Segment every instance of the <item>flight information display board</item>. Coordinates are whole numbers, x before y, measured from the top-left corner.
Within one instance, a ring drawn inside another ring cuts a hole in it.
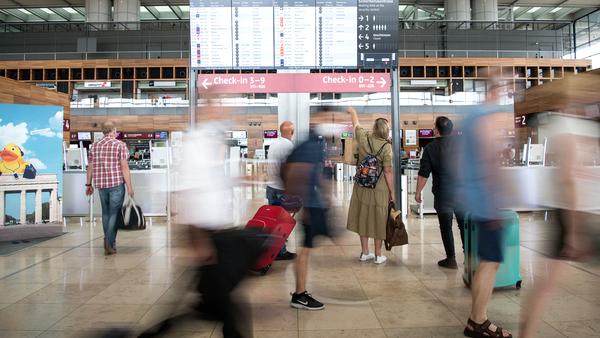
[[[190,0],[191,62],[192,68],[200,69],[261,68],[338,68],[369,67],[374,59],[390,60],[390,53],[396,53],[398,34],[398,0]]]

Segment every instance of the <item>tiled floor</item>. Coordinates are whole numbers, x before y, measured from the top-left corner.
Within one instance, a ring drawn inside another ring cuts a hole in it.
[[[390,260],[382,267],[356,261],[360,250],[357,236],[344,230],[345,210],[349,196],[348,186],[337,186],[333,222],[340,231],[334,240],[323,240],[311,259],[309,291],[327,304],[326,310],[319,312],[298,311],[289,307],[289,294],[295,284],[291,262],[277,262],[266,276],[250,276],[240,291],[252,310],[253,326],[256,337],[462,337],[463,323],[469,314],[470,291],[463,285],[460,272],[439,269],[435,262],[442,257],[443,249],[435,217],[410,218],[408,224],[410,245],[394,249],[388,256]],[[155,221],[153,226],[144,232],[119,232],[119,255],[107,257],[103,256],[101,227],[79,226],[78,220],[68,227],[70,233],[6,257],[0,257],[0,337],[87,337],[93,329],[118,326],[141,327],[155,323],[181,303],[181,290],[185,290],[192,273],[186,270],[189,263],[185,250],[186,236],[179,228]],[[585,337],[600,336],[600,272],[597,265],[588,264],[569,264],[566,275],[549,302],[539,337]],[[521,214],[521,268],[524,281],[522,290],[505,290],[495,292],[489,311],[490,318],[510,329],[517,331],[522,301],[525,295],[547,271],[547,261],[537,251],[547,232],[541,219],[530,214]],[[172,337],[220,337],[220,326],[212,322],[196,321],[177,327]],[[263,202],[264,189],[253,187],[241,192],[252,200],[247,204],[248,216]]]

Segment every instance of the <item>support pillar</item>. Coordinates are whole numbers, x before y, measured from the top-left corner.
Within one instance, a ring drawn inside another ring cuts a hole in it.
[[[310,93],[280,93],[278,96],[278,126],[284,121],[288,120],[294,123],[295,129],[293,142],[296,145],[303,141],[308,139],[310,126]],[[279,70],[278,73],[291,72],[304,72],[308,73],[310,71],[297,70],[293,71]]]
[[[445,0],[444,4],[445,12],[445,19],[451,21],[471,21],[470,4],[470,0]],[[469,24],[455,24],[450,24],[450,28],[457,29],[455,28],[465,29],[469,29]]]
[[[26,190],[21,190],[20,207],[20,224],[26,224]]]
[[[57,218],[58,199],[57,192],[58,186],[54,185],[52,189],[50,194],[49,209],[49,220],[50,222],[54,222],[59,221]]]
[[[295,127],[295,132],[293,142],[296,145],[305,140],[308,139],[310,124],[310,93],[287,93],[285,94],[278,94],[278,126],[283,122],[287,120],[293,122]]]
[[[85,4],[86,14],[86,22],[102,22],[106,23],[111,21],[111,10],[112,8],[110,0],[86,0]]]
[[[42,223],[42,191],[43,190],[40,189],[36,190],[35,201],[35,223],[38,224]]]
[[[0,226],[3,226],[5,221],[5,202],[4,198],[5,194],[5,191],[1,190],[0,191]]]
[[[126,25],[120,27],[123,29],[139,29],[140,13],[140,0],[114,0],[114,10],[113,21],[117,23],[129,23]]]
[[[498,21],[498,4],[497,0],[472,0],[472,19],[480,21]]]

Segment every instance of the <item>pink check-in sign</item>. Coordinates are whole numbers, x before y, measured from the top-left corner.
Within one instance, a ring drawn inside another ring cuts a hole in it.
[[[327,92],[342,93],[365,92],[389,92],[391,83],[389,73],[273,73],[271,74],[202,74],[198,75],[197,87],[199,92],[226,93],[308,93]]]

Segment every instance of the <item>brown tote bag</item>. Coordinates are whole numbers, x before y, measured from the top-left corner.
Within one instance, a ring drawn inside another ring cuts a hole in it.
[[[401,213],[400,211],[395,209],[394,201],[389,203],[388,210],[388,216],[386,230],[386,238],[384,242],[386,250],[389,251],[395,246],[400,246],[408,244],[408,236],[405,225],[402,220]]]

